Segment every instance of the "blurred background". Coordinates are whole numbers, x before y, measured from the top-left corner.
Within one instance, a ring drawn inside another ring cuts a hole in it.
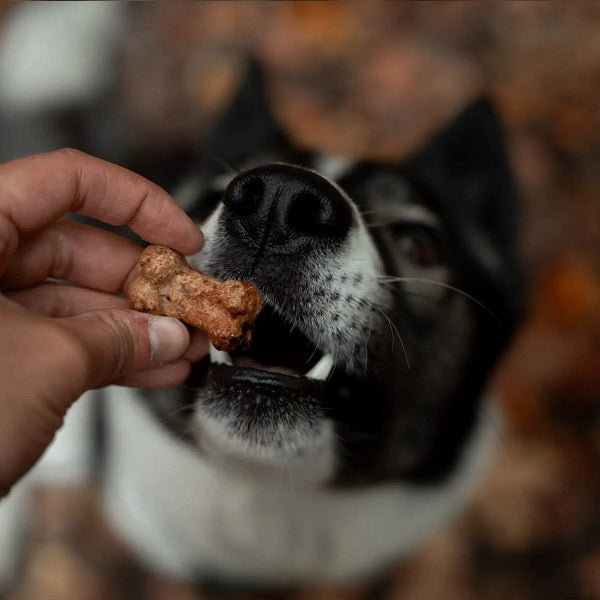
[[[247,55],[255,56],[265,69],[275,113],[297,142],[310,148],[358,157],[401,159],[478,94],[485,93],[495,101],[506,128],[510,154],[522,197],[522,257],[530,275],[530,313],[494,378],[508,422],[497,461],[467,511],[407,564],[399,565],[389,585],[374,589],[305,590],[293,597],[323,599],[495,599],[600,600],[600,2],[562,3],[383,2],[368,0],[351,2],[69,3],[0,3],[0,161],[69,144],[136,169],[167,187],[186,166],[180,159],[202,144],[202,133],[237,87]],[[41,490],[37,492],[29,546],[19,549],[17,579],[1,597],[10,600],[57,600],[114,598],[199,599],[193,591],[143,572],[103,527],[93,489]]]

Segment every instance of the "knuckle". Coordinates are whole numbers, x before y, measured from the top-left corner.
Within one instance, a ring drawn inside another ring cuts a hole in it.
[[[135,361],[136,355],[135,343],[126,319],[109,312],[99,311],[90,314],[90,318],[94,319],[102,326],[93,329],[102,332],[103,344],[94,344],[91,353],[95,365],[102,365],[99,369],[92,374],[97,379],[94,383],[95,386],[106,384],[127,372],[132,366]],[[100,352],[101,356],[96,355]]]
[[[109,337],[114,360],[114,369],[119,375],[123,372],[134,362],[135,356],[135,346],[133,337],[125,319],[116,316],[112,314],[100,311],[94,314],[108,329],[111,333]]]
[[[79,316],[76,328],[63,328],[61,346],[68,355],[68,359],[72,364],[77,365],[84,378],[85,387],[99,387],[108,383],[127,372],[135,362],[136,354],[136,345],[125,317],[117,316],[106,311],[95,311]]]
[[[77,149],[69,147],[63,147],[52,152],[57,156],[61,157],[70,161],[76,160],[80,160],[87,155],[83,152]]]

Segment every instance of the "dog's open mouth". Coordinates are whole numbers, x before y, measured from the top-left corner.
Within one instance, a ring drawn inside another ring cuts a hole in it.
[[[333,369],[333,356],[319,350],[316,344],[266,306],[257,320],[254,341],[249,350],[226,353],[211,348],[210,357],[204,379],[198,388],[194,430],[194,434],[203,452],[211,456],[266,469],[294,468],[296,476],[319,481],[328,477],[333,467],[331,447],[334,438],[330,421],[326,416],[328,412],[329,377]]]
[[[334,364],[332,355],[324,353],[294,326],[287,323],[267,305],[258,317],[252,346],[247,350],[228,353],[217,350],[211,345],[210,358],[212,364],[233,367],[235,371],[245,371],[255,379],[261,379],[261,372],[264,379],[284,381],[291,377],[302,378],[313,381],[326,381],[333,369]],[[296,388],[299,382],[294,382]]]

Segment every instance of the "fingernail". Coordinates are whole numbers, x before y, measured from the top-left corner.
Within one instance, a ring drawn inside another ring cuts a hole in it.
[[[162,364],[174,361],[182,356],[185,352],[189,344],[189,334],[187,329],[181,322],[174,318],[158,316],[151,319],[149,323],[149,336],[151,351],[151,361],[156,364]]]

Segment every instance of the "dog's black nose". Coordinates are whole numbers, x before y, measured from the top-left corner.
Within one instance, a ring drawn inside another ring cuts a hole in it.
[[[228,220],[232,234],[263,246],[274,246],[279,251],[295,251],[302,243],[327,240],[331,241],[344,239],[352,226],[352,213],[350,205],[338,188],[315,172],[285,163],[258,167],[241,173],[232,180],[224,193],[223,202],[228,211]]]

